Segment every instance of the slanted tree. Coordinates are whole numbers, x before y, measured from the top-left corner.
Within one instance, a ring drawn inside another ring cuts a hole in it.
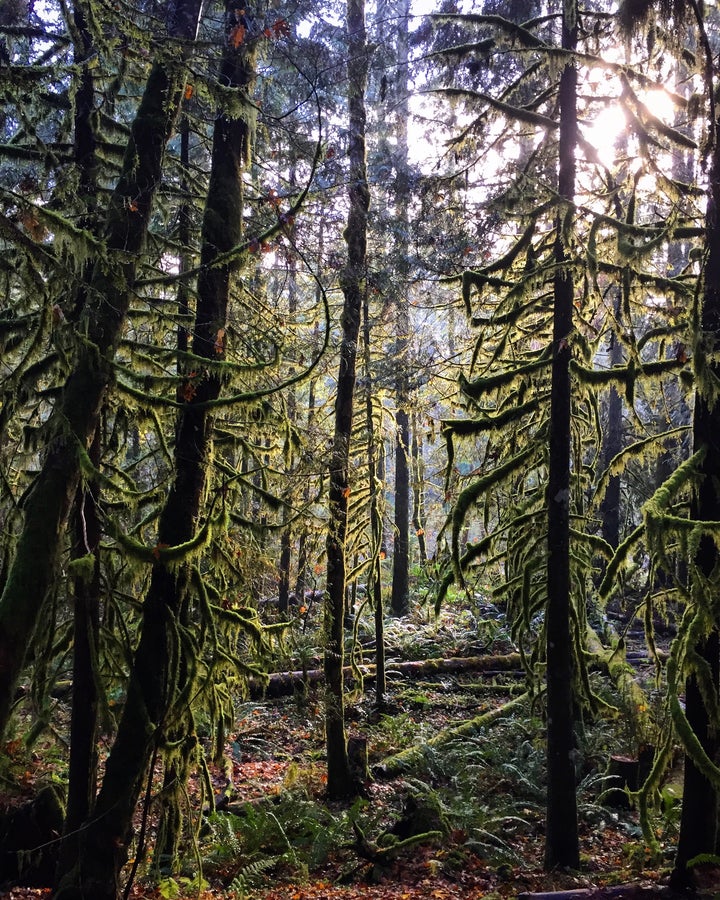
[[[180,792],[187,777],[186,765],[197,742],[187,702],[195,691],[196,661],[186,656],[182,634],[191,625],[192,593],[198,589],[192,565],[184,559],[165,558],[166,550],[158,549],[143,610],[141,633],[130,676],[128,695],[95,807],[85,824],[76,865],[67,873],[56,896],[63,899],[91,895],[112,900],[118,896],[120,870],[124,864],[132,830],[132,819],[151,760],[167,746],[177,748],[166,764]],[[212,505],[201,528],[199,518],[203,504],[212,437],[211,405],[219,396],[222,382],[217,363],[223,360],[231,281],[236,264],[232,254],[241,245],[243,212],[243,172],[248,159],[251,129],[246,118],[220,109],[215,122],[210,178],[202,230],[202,252],[192,344],[193,357],[206,363],[205,377],[195,380],[192,393],[186,392],[178,420],[174,456],[175,468],[173,482],[160,516],[157,548],[175,548],[197,544],[199,535],[211,528]],[[237,29],[249,26],[247,15],[240,20],[233,4],[225,9],[225,48],[218,81],[246,96],[253,78],[254,42],[237,39]],[[165,856],[177,856],[178,819],[165,815],[160,850]],[[223,253],[231,254],[230,262],[218,261]]]

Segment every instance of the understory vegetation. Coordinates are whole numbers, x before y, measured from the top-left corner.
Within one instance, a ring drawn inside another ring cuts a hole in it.
[[[525,676],[503,615],[484,593],[477,593],[469,609],[467,595],[453,595],[438,618],[429,604],[387,627],[388,694],[382,712],[373,699],[372,678],[358,679],[350,688],[347,712],[350,738],[367,740],[367,768],[362,794],[351,805],[327,803],[322,693],[317,682],[297,683],[283,698],[236,701],[233,722],[219,756],[210,720],[197,722],[204,762],[189,778],[184,808],[186,840],[170,871],[153,853],[163,788],[157,777],[138,817],[138,832],[130,856],[141,855],[133,897],[174,897],[221,894],[227,898],[301,895],[317,886],[364,890],[373,885],[394,886],[409,896],[425,887],[502,897],[549,883],[542,871],[543,826],[547,777],[542,704],[525,696]],[[605,705],[603,712],[585,719],[578,731],[576,774],[584,875],[555,876],[555,885],[618,885],[641,877],[660,882],[669,874],[678,834],[681,785],[678,755],[654,797],[649,814],[657,843],[651,852],[644,838],[632,789],[613,768],[613,760],[635,761],[664,731],[663,689],[641,644],[631,673],[655,706],[648,710],[635,708],[636,698],[620,693],[605,667],[591,672],[592,688]],[[33,741],[14,741],[0,774],[6,786],[23,786],[15,801],[67,782],[67,753],[63,741],[46,732]],[[299,609],[270,663],[271,671],[313,672],[322,661],[320,609],[309,616]],[[355,659],[372,658],[373,622],[364,615],[357,625]],[[497,719],[456,735],[452,731],[519,696],[522,702]],[[443,670],[444,660],[476,660],[479,654],[498,665],[485,672]],[[640,625],[630,605],[623,615],[632,647]],[[437,670],[403,674],[401,663],[433,661]],[[54,701],[56,720],[69,715],[66,692]],[[397,773],[384,768],[406,751],[415,751]]]

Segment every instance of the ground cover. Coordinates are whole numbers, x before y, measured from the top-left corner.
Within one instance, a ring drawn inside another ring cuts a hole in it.
[[[658,796],[653,822],[660,849],[652,855],[642,839],[636,810],[620,790],[608,795],[610,757],[637,753],[639,741],[647,738],[633,730],[634,712],[625,708],[616,719],[601,716],[584,723],[578,746],[578,792],[581,818],[582,866],[580,872],[543,872],[544,730],[539,707],[516,700],[524,682],[518,671],[431,671],[415,677],[394,664],[406,659],[474,657],[480,654],[506,656],[514,649],[497,618],[447,613],[437,623],[421,615],[389,629],[389,688],[385,709],[377,710],[371,684],[357,684],[347,703],[348,733],[366,738],[371,776],[365,781],[365,795],[349,808],[325,802],[323,688],[316,682],[272,700],[247,700],[238,704],[236,721],[225,748],[225,764],[211,767],[216,810],[198,809],[199,774],[189,784],[189,804],[198,839],[174,875],[146,877],[144,863],[127,896],[136,900],[186,896],[262,900],[429,900],[515,897],[529,892],[610,887],[624,883],[655,890],[665,883],[671,865],[679,817],[678,768]],[[28,754],[20,742],[8,748],[15,783],[29,795],[49,781],[62,781],[64,760],[56,739],[48,735]],[[427,743],[448,729],[515,699],[508,713],[475,732]],[[295,651],[286,651],[285,668],[312,668],[317,660],[306,621],[298,628]],[[410,747],[418,748],[412,767],[387,779],[381,764]],[[594,673],[596,691],[621,707],[627,699],[613,694],[613,683],[604,673]],[[0,893],[0,897],[16,900],[50,895],[46,889],[15,887]],[[637,680],[651,686],[650,668],[637,668]],[[707,883],[713,887],[715,872],[710,870]]]

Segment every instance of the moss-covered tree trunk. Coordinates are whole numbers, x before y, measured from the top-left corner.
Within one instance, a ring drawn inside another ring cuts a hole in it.
[[[602,444],[602,464],[604,468],[608,467],[613,459],[623,448],[623,400],[615,385],[611,385],[607,399],[607,421]],[[601,503],[601,525],[602,537],[615,550],[620,542],[620,532],[621,480],[619,475],[613,475],[609,478],[605,494]],[[612,365],[620,365],[622,361],[622,347],[613,330],[610,337],[610,360]],[[619,293],[614,305],[614,318],[617,323],[622,313]]]
[[[91,896],[96,900],[117,900],[121,872],[132,836],[133,818],[144,779],[152,776],[151,765],[155,752],[161,753],[171,743],[179,748],[172,765],[177,778],[183,777],[182,758],[187,759],[195,744],[187,703],[192,695],[193,659],[186,655],[193,642],[183,638],[192,579],[189,564],[165,563],[159,552],[143,607],[141,634],[132,667],[126,701],[93,815],[84,827],[79,861],[56,895],[64,900]],[[225,350],[224,336],[233,265],[214,263],[219,255],[238,246],[242,236],[243,172],[248,151],[248,124],[220,111],[215,120],[210,180],[202,228],[201,270],[198,280],[195,325],[192,337],[192,354],[209,361],[203,377],[193,379],[194,394],[180,389],[186,401],[178,418],[174,458],[176,475],[159,519],[158,547],[183,545],[194,537],[199,527],[211,450],[212,418],[208,405],[220,395],[221,378],[211,364],[222,360]],[[245,45],[234,46],[233,31],[237,26],[235,3],[226,10],[226,44],[218,80],[224,85],[245,91],[252,80],[251,54]],[[175,835],[166,832],[162,851],[173,845]],[[171,819],[165,822],[175,834],[180,823]]]
[[[98,653],[99,649],[101,590],[100,575],[100,549],[101,531],[97,498],[99,486],[95,481],[80,489],[75,508],[75,523],[76,539],[75,558],[78,571],[74,579],[73,668],[68,791],[63,839],[59,856],[58,877],[62,877],[73,865],[77,856],[80,827],[90,814],[96,794],[98,773],[98,757],[97,746],[99,705],[98,686]],[[90,454],[93,463],[99,464],[100,434],[98,429]]]
[[[165,146],[173,130],[184,89],[187,53],[195,36],[201,0],[176,0],[168,9],[168,33],[178,41],[178,51],[160,54],[151,68],[126,148],[121,174],[110,198],[103,234],[107,257],[96,260],[85,289],[87,299],[76,327],[84,340],[75,342],[77,357],[48,425],[49,439],[42,466],[24,503],[24,522],[0,600],[0,737],[7,729],[15,688],[47,596],[52,585],[72,503],[79,483],[82,457],[93,440],[101,408],[113,376],[113,360],[127,312],[158,185],[162,176]]]
[[[411,418],[412,439],[411,444],[412,474],[412,523],[417,537],[420,562],[423,567],[427,562],[427,548],[424,525],[425,519],[424,498],[425,494],[424,473],[423,438],[417,408],[414,408]]]
[[[695,450],[706,449],[700,471],[701,481],[692,504],[692,517],[701,521],[720,522],[720,406],[717,389],[720,367],[716,360],[720,344],[720,179],[720,118],[713,123],[714,145],[709,177],[700,330],[697,357],[706,361],[706,367],[698,371],[693,426],[693,441]],[[717,611],[717,582],[720,557],[715,536],[703,535],[695,558],[692,590],[697,609],[700,639],[686,680],[685,707],[688,722],[706,754],[715,765],[720,765],[720,722],[717,717],[720,701],[720,618]],[[718,788],[702,772],[690,756],[686,755],[680,832],[673,879],[677,886],[691,886],[692,878],[687,863],[701,853],[718,853],[718,816],[720,811]]]
[[[363,297],[366,287],[367,226],[369,201],[365,156],[367,57],[364,0],[348,0],[346,10],[348,42],[348,93],[349,127],[348,149],[349,159],[349,209],[345,237],[347,245],[347,262],[340,279],[344,298],[342,317],[342,336],[336,394],[334,434],[330,460],[330,480],[328,496],[329,520],[327,539],[327,598],[324,610],[325,645],[324,653],[328,795],[336,799],[350,798],[356,791],[347,754],[344,713],[344,624],[346,581],[346,541],[350,487],[349,458],[356,377],[357,350]]]
[[[409,192],[410,188],[408,165],[408,76],[409,40],[408,36],[409,2],[400,0],[394,8],[397,66],[394,80],[396,87],[396,141],[394,164],[396,173],[395,188],[395,298],[396,346],[394,364],[395,368],[396,420],[395,449],[395,495],[392,585],[390,606],[393,614],[399,616],[407,614],[409,607],[410,523],[410,437],[409,414],[410,396],[409,371],[410,331],[409,300]]]
[[[548,495],[548,544],[546,630],[547,692],[547,759],[548,773],[545,858],[545,868],[577,867],[579,863],[579,845],[575,786],[574,745],[573,651],[571,630],[570,521],[571,384],[570,367],[573,317],[574,283],[568,260],[572,251],[568,244],[572,237],[573,223],[572,204],[575,192],[575,155],[578,136],[577,113],[577,73],[574,63],[567,62],[562,72],[560,83],[559,195],[561,202],[556,224],[553,337]],[[577,0],[565,0],[563,11],[563,49],[574,50],[577,40]]]
[[[98,689],[98,661],[101,595],[100,570],[100,552],[101,530],[99,509],[100,485],[95,479],[80,485],[75,499],[73,556],[76,573],[73,584],[73,663],[68,790],[63,838],[58,861],[58,875],[62,875],[76,857],[79,828],[90,812],[97,789],[97,743],[99,702]],[[95,101],[95,83],[92,65],[94,46],[83,4],[77,1],[73,8],[74,59],[81,67],[79,87],[75,95],[74,122],[74,159],[78,172],[80,191],[85,207],[82,225],[97,235],[99,230],[96,140],[94,125]],[[92,464],[99,467],[101,452],[101,429],[96,429],[89,454]],[[81,313],[87,299],[86,291],[80,290],[72,315],[75,320]],[[92,271],[88,266],[85,278],[90,279]]]
[[[369,511],[371,539],[371,564],[368,574],[367,591],[373,605],[375,630],[376,690],[376,705],[378,710],[385,708],[386,679],[384,619],[384,608],[381,567],[383,532],[383,506],[384,488],[379,472],[379,456],[382,451],[382,441],[378,442],[374,413],[371,350],[371,328],[368,291],[363,295],[363,333],[365,396],[365,408],[367,439],[368,478],[370,486]]]

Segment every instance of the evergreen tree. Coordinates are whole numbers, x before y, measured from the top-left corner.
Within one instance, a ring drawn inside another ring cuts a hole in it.
[[[41,469],[23,506],[23,522],[0,600],[0,735],[6,731],[13,702],[15,687],[56,572],[63,534],[80,479],[82,461],[93,441],[102,405],[113,377],[112,362],[122,332],[162,170],[164,149],[173,129],[185,87],[187,56],[196,32],[200,5],[180,0],[168,10],[168,35],[177,42],[179,53],[159,57],[150,72],[142,100],[133,123],[120,174],[105,214],[102,245],[90,244],[95,260],[82,266],[89,275],[81,290],[87,296],[76,327],[83,338],[75,343],[71,371],[45,431],[50,435]]]
[[[349,170],[348,179],[349,212],[345,235],[347,246],[347,262],[340,279],[344,298],[342,317],[342,337],[335,403],[335,427],[330,462],[330,481],[328,497],[329,519],[327,539],[327,599],[324,612],[325,628],[324,666],[326,682],[326,736],[329,796],[336,799],[351,797],[358,791],[349,767],[344,720],[344,621],[346,608],[348,509],[351,490],[349,475],[350,444],[352,436],[357,354],[363,296],[366,289],[367,221],[370,198],[365,163],[365,137],[366,125],[365,94],[368,66],[365,24],[364,0],[347,0],[347,67],[349,132],[348,143]]]

